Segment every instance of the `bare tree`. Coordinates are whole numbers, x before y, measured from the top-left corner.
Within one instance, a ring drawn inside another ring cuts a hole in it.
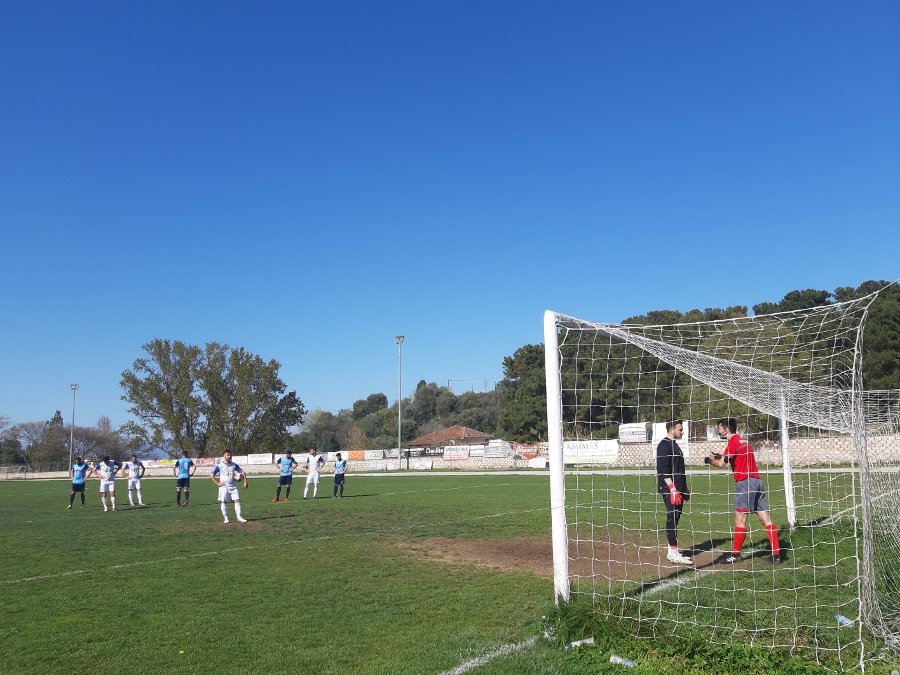
[[[17,428],[11,422],[10,418],[4,416],[0,416],[0,464],[10,464],[22,462],[21,444],[19,440]]]
[[[20,441],[24,447],[24,453],[27,463],[36,468],[58,463],[66,464],[68,460],[68,437],[62,425],[39,421],[32,421],[16,425]]]

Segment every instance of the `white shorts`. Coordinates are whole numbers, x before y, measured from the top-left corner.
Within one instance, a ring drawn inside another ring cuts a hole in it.
[[[128,484],[128,490],[141,490],[141,479],[129,479]]]
[[[234,501],[240,501],[238,489],[236,486],[223,486],[219,487],[218,496],[218,502]]]
[[[318,485],[319,483],[320,477],[319,473],[311,473],[307,476],[306,483],[308,485],[313,484]]]
[[[115,480],[105,480],[101,479],[100,482],[100,489],[99,487],[101,493],[110,492],[115,492]]]

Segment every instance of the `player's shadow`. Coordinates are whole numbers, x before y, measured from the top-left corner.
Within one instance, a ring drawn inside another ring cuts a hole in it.
[[[712,567],[716,565],[714,556],[711,561],[706,564],[671,568],[661,565],[660,570],[664,567],[669,572],[659,578],[643,583],[627,594],[630,597],[639,598],[646,594],[651,594],[658,588],[666,588],[673,580],[686,575],[695,574],[697,570]],[[684,553],[692,558],[703,553],[711,553],[723,545],[730,544],[731,539],[719,538],[710,540],[694,545],[688,549],[684,549]]]
[[[285,513],[270,515],[260,516],[256,516],[247,519],[252,522],[271,520],[291,518],[296,518],[304,514],[297,512],[290,513]]]
[[[701,553],[713,552],[719,547],[724,547],[723,553],[730,550],[731,539],[721,538],[723,539],[713,539],[685,550],[685,553],[692,558]],[[792,549],[792,543],[780,532],[779,540],[780,556],[782,563],[788,560],[789,553]],[[754,550],[747,555],[743,560],[762,558],[768,559],[771,554],[767,541],[759,550]],[[720,566],[717,562],[718,556],[714,556],[712,560],[702,565],[695,565],[692,569],[697,570]],[[685,571],[680,569],[679,574]],[[669,578],[676,575],[671,575]]]
[[[731,539],[721,538],[719,539],[711,539],[705,542],[698,544],[694,544],[690,549],[686,549],[685,552],[689,557],[694,557],[702,553],[712,552],[722,545],[731,542]]]
[[[673,569],[670,574],[643,584],[629,593],[630,597],[639,597],[652,592],[659,587],[664,587],[671,583],[673,579],[709,568],[720,568],[721,566],[718,562],[718,556],[713,556],[710,561],[702,565],[694,565],[690,567],[681,567]],[[718,538],[695,544],[691,548],[683,550],[685,554],[693,558],[700,554],[707,553],[714,553],[717,549],[724,552],[730,550],[731,538]],[[781,532],[779,538],[780,556],[782,563],[788,560],[793,548],[792,541]],[[744,560],[757,559],[769,559],[770,555],[767,542],[763,547],[750,553]],[[822,517],[805,524],[813,527],[829,520],[829,517]]]
[[[150,509],[171,508],[184,508],[189,511],[192,508],[197,508],[207,506],[217,505],[219,502],[211,502],[193,501],[193,499],[188,507],[182,507],[175,502],[166,503],[147,504],[139,507],[137,506],[132,507],[128,506],[119,508],[118,511],[123,512],[134,511],[136,512]]]
[[[359,498],[379,496],[382,493],[356,493],[351,495],[346,494],[341,497],[335,499],[346,499]],[[314,499],[311,498],[306,501],[328,501],[334,498],[329,494]],[[304,501],[304,500],[299,499],[295,501]]]

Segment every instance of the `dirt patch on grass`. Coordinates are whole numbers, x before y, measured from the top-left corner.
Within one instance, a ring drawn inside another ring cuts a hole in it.
[[[688,555],[693,554],[695,566],[676,566],[666,559],[666,543],[643,542],[625,535],[608,535],[602,541],[572,540],[569,547],[569,575],[590,583],[620,582],[624,581],[648,585],[700,568],[714,569],[712,562],[718,553],[701,546],[682,550]],[[466,565],[509,572],[527,573],[548,578],[553,576],[552,548],[549,536],[544,538],[484,539],[435,537],[398,542],[398,546],[421,560],[456,565]]]
[[[677,565],[667,560],[668,545],[663,537],[662,542],[642,540],[637,536],[619,533],[604,533],[601,538],[597,534],[593,540],[577,539],[569,543],[569,575],[587,583],[599,584],[617,582],[630,582],[650,587],[659,582],[698,569],[711,567],[718,552],[707,550],[709,546],[682,547],[682,554],[693,557],[694,565]]]
[[[466,565],[499,570],[509,572],[522,572],[552,578],[552,551],[549,541],[525,538],[509,539],[478,539],[433,537],[429,538],[398,542],[398,546],[414,555],[417,559],[456,565]]]

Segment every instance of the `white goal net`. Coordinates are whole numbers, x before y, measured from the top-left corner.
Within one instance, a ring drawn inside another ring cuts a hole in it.
[[[636,630],[710,629],[712,639],[812,651],[824,667],[862,666],[886,646],[895,647],[900,630],[900,397],[897,392],[865,392],[861,376],[862,326],[875,294],[849,302],[765,316],[710,315],[707,321],[672,325],[614,324],[592,322],[547,311],[544,315],[555,578],[557,598],[587,597],[602,614],[635,621]],[[673,441],[685,461],[683,503],[678,506],[662,474],[672,471]],[[734,426],[736,441],[716,427],[720,419]],[[763,487],[746,487],[755,474]]]

